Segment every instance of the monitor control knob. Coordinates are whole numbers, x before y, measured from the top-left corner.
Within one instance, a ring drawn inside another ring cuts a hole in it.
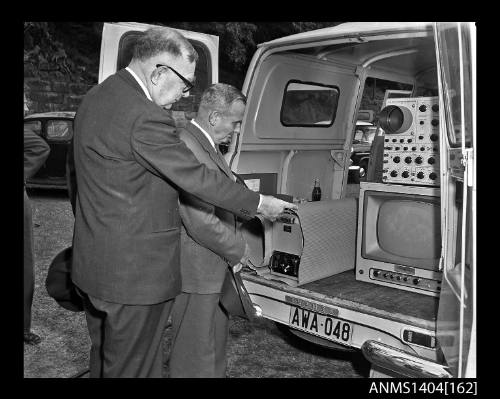
[[[436,173],[432,172],[431,172],[429,176],[429,177],[431,180],[435,180],[437,177]]]
[[[408,178],[409,176],[409,172],[407,171],[403,171],[402,173],[402,177],[404,178]]]
[[[439,107],[438,104],[434,104],[433,106],[432,104],[432,110],[433,112],[437,112],[439,111]]]
[[[397,171],[393,170],[393,172],[392,170],[390,174],[391,176],[392,177],[396,177],[397,175]]]
[[[388,276],[388,273],[384,273],[383,276],[385,278],[389,277]]]
[[[418,172],[417,174],[417,178],[422,179],[424,178],[424,173],[422,172]]]
[[[438,139],[438,135],[434,133],[430,135],[430,140],[433,141],[437,141]]]
[[[416,278],[413,279],[413,284],[416,285],[418,285],[420,281],[420,279]]]
[[[397,156],[393,158],[393,162],[398,163],[400,162],[400,158],[401,157]]]
[[[428,159],[428,163],[432,165],[433,164],[435,163],[435,158],[433,157],[431,157]]]
[[[380,272],[377,270],[376,269],[373,273],[374,276],[377,277],[379,276]]]
[[[409,156],[405,158],[405,162],[408,164],[410,164],[412,162],[412,158]]]
[[[431,124],[431,125],[435,127],[438,126],[439,122],[437,119],[432,119]]]
[[[419,109],[421,112],[425,112],[427,109],[426,105],[423,104],[419,106]]]
[[[422,163],[422,157],[418,157],[415,159],[415,163],[420,164]]]

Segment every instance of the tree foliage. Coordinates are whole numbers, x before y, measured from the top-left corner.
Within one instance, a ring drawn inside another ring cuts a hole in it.
[[[69,74],[77,79],[97,82],[100,45],[102,30],[102,22],[24,22],[24,55],[25,63],[32,64],[37,71],[54,70]],[[219,36],[219,54],[221,77],[225,75],[229,79],[229,83],[242,83],[246,70],[258,43],[269,41],[279,37],[311,30],[337,25],[340,22],[280,22],[147,22],[151,24],[169,26],[175,28],[201,32]]]
[[[97,34],[95,27],[95,23],[80,24],[45,22],[24,22],[24,60],[25,66],[32,66],[32,71],[37,75],[44,71],[49,72],[57,71],[70,76],[74,80],[85,80],[91,82],[97,82],[98,56],[98,52],[86,45]]]

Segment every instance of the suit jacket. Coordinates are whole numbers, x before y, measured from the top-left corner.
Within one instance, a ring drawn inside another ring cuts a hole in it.
[[[179,200],[180,206],[179,208],[183,226],[181,232],[181,264],[182,292],[203,294],[220,293],[225,275],[228,270],[228,264],[232,266],[238,263],[244,255],[245,249],[245,242],[241,234],[237,229],[235,216],[223,209],[205,202],[188,193],[181,192]],[[219,170],[229,177],[235,179],[231,171],[225,162],[198,127],[189,123],[185,129],[181,129],[179,133],[181,139],[194,154],[198,160],[209,168]]]
[[[42,166],[50,154],[50,147],[44,139],[27,127],[24,127],[24,180],[30,178],[36,174],[36,173]]]
[[[73,243],[72,279],[78,287],[90,295],[106,301],[124,304],[155,304],[175,297],[181,289],[179,258],[180,230],[180,218],[178,210],[178,188],[244,217],[254,216],[258,205],[259,196],[228,179],[225,175],[201,165],[178,136],[172,119],[165,110],[148,100],[138,83],[128,71],[121,70],[89,91],[82,101],[74,120],[74,158],[77,186],[76,210]]]

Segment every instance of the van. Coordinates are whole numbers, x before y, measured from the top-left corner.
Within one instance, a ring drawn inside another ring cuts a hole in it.
[[[302,338],[322,346],[362,352],[371,363],[370,377],[476,377],[476,135],[475,120],[476,88],[476,32],[474,23],[358,22],[293,35],[260,44],[251,60],[242,89],[248,100],[240,131],[233,139],[225,156],[232,170],[241,176],[250,188],[263,194],[280,195],[300,203],[298,212],[286,214],[273,223],[256,218],[242,226],[252,248],[253,266],[242,272],[243,281],[259,314],[284,326]],[[210,35],[181,31],[194,45],[201,57],[196,69],[197,88],[171,111],[180,127],[195,115],[194,103],[203,89],[218,79],[218,38]],[[99,81],[127,65],[134,38],[151,25],[126,23],[104,24]],[[367,177],[358,184],[348,184],[350,157],[360,110],[373,110],[376,133],[371,144]],[[314,181],[321,183],[321,201],[311,201]]]

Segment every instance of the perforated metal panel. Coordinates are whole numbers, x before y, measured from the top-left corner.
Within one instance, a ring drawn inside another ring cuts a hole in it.
[[[304,237],[304,246],[299,270],[298,285],[304,284],[354,268],[356,247],[356,229],[357,201],[353,198],[346,199],[314,202],[301,205],[298,212]]]
[[[255,225],[257,219],[246,225],[242,232],[251,248],[251,258],[254,263],[254,270],[264,278],[282,281],[292,286],[298,286],[352,269],[355,265],[357,205],[357,201],[354,197],[346,199],[310,202],[299,205],[298,215],[301,226],[295,225],[293,229],[300,228],[304,240],[296,234],[291,234],[284,228],[284,223],[277,221],[273,223],[262,219],[260,226]],[[270,258],[275,250],[301,255],[297,278],[270,271],[269,266]]]

